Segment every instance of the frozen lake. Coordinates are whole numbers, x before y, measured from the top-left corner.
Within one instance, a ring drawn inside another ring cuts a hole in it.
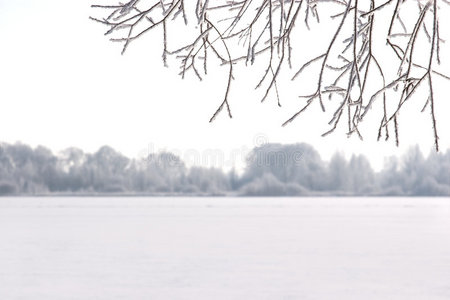
[[[377,198],[292,199],[278,198],[0,198],[0,299],[30,299],[34,300],[93,299],[197,299],[365,299],[450,299],[450,198],[383,199]]]

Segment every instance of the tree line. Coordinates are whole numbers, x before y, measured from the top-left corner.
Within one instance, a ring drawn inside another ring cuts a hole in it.
[[[348,161],[342,153],[335,153],[329,161],[324,161],[312,146],[304,143],[287,145],[279,144],[266,144],[255,148],[248,154],[244,171],[240,175],[234,170],[226,172],[219,168],[193,167],[188,168],[179,157],[169,152],[153,153],[142,159],[131,159],[108,146],[104,146],[94,153],[87,153],[77,148],[69,148],[57,154],[42,146],[34,148],[20,143],[12,144],[1,143],[0,148],[0,195],[45,195],[49,194],[100,195],[107,194],[130,195],[203,195],[270,196],[450,196],[450,149],[445,153],[432,153],[426,158],[417,147],[413,147],[402,157],[389,157],[381,171],[375,173],[365,155],[353,155]]]

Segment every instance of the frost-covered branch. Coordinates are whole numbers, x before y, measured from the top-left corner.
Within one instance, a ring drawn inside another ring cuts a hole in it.
[[[292,80],[301,82],[305,72],[312,76],[317,76],[314,92],[302,97],[306,102],[283,125],[287,125],[297,118],[315,102],[319,103],[323,113],[332,107],[329,123],[330,128],[322,135],[328,135],[344,124],[347,134],[363,138],[360,125],[371,111],[382,111],[378,128],[378,139],[389,139],[393,127],[396,144],[399,143],[399,114],[421,85],[426,86],[428,92],[423,109],[430,108],[431,122],[436,150],[439,150],[436,110],[436,86],[432,80],[435,76],[449,80],[450,76],[438,68],[443,58],[441,48],[446,32],[442,32],[439,17],[450,12],[449,2],[445,0],[368,0],[266,0],[218,1],[198,0],[194,1],[176,0],[132,0],[126,3],[107,5],[91,5],[96,9],[102,9],[104,16],[90,18],[108,27],[106,33],[112,40],[123,44],[123,54],[132,42],[155,30],[161,30],[162,59],[165,66],[170,56],[180,61],[180,74],[183,78],[190,72],[200,80],[207,75],[210,63],[228,68],[224,98],[209,121],[213,121],[225,107],[231,119],[230,91],[236,71],[235,64],[254,65],[257,61],[265,65],[256,86],[264,91],[262,102],[274,95],[281,107],[282,73],[292,72]],[[317,46],[318,53],[310,58],[305,57],[302,50],[313,45],[322,45],[324,41],[326,46]],[[181,28],[184,32],[181,41],[172,37],[168,28]],[[330,32],[322,32],[317,25],[323,23],[328,26]],[[314,40],[308,40],[304,33],[306,29],[313,33]],[[318,65],[318,73],[311,74],[311,69]],[[300,86],[298,93],[303,94]]]

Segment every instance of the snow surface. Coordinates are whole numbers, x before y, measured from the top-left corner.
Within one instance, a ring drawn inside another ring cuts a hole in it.
[[[450,198],[322,198],[316,199],[250,198],[0,198],[0,299],[43,299],[47,300],[84,299],[294,299],[409,299],[450,299]]]

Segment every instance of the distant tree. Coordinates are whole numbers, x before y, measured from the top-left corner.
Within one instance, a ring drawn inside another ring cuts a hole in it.
[[[59,157],[60,168],[67,172],[71,170],[73,168],[78,168],[82,166],[86,160],[86,156],[82,149],[71,147],[60,152],[60,159]]]
[[[343,191],[347,192],[351,191],[351,176],[353,172],[349,167],[348,163],[343,154],[339,153],[335,153],[332,157],[329,163],[328,170],[328,188],[333,191]]]
[[[448,151],[444,154],[431,152],[426,160],[425,164],[427,172],[429,175],[436,179],[439,184],[450,185],[450,150],[446,150]]]
[[[315,84],[312,91],[304,91],[301,83],[299,93],[306,101],[283,125],[290,123],[315,102],[324,111],[329,107],[332,112],[329,118],[330,129],[323,135],[331,133],[341,124],[346,127],[347,134],[361,137],[360,124],[370,112],[378,112],[378,138],[388,139],[393,135],[398,145],[399,139],[399,113],[422,85],[428,93],[423,97],[424,109],[429,110],[436,151],[439,147],[436,117],[436,91],[435,77],[450,79],[439,70],[444,46],[442,38],[449,32],[438,19],[449,15],[449,0],[443,0],[331,0],[302,0],[218,1],[198,0],[194,1],[176,0],[130,0],[125,3],[111,0],[109,4],[91,5],[105,10],[102,17],[90,17],[107,27],[106,35],[110,35],[112,41],[122,43],[124,53],[131,43],[152,31],[160,30],[162,61],[167,66],[170,56],[180,59],[180,74],[183,78],[190,72],[201,80],[213,63],[227,68],[227,75],[224,84],[224,95],[210,122],[225,108],[231,119],[230,90],[237,71],[236,63],[253,64],[260,58],[263,67],[256,88],[263,88],[264,94],[261,101],[265,101],[271,93],[276,96],[278,105],[281,106],[280,94],[285,68],[294,69],[289,76],[294,80],[310,70],[316,71],[307,77],[315,76]],[[312,57],[302,57],[303,50],[313,46],[318,49]],[[176,29],[183,31],[176,37],[171,36]],[[325,22],[323,27],[319,22]]]
[[[405,191],[412,191],[417,189],[422,179],[425,174],[425,159],[419,147],[415,146],[410,148],[402,158],[401,173],[402,184]]]
[[[0,196],[6,195],[10,195],[14,194],[18,192],[18,189],[15,183],[11,182],[0,181]]]
[[[395,156],[391,157],[387,158],[386,157],[383,170],[376,176],[378,185],[378,189],[379,189],[377,193],[383,195],[395,196],[404,195],[405,191],[404,192],[403,187],[402,180],[400,170],[400,164],[399,159]]]
[[[127,180],[126,175],[127,177],[126,171],[129,163],[129,159],[108,146],[102,146],[97,152],[92,155],[88,155],[84,167],[83,173],[86,174],[86,178],[90,184],[92,190],[104,192],[125,192],[127,188],[126,184]]]
[[[38,193],[43,193],[47,192],[49,188],[47,184],[49,183],[51,171],[45,174],[41,172],[53,169],[52,152],[43,147],[38,147],[35,152],[30,146],[18,143],[12,145],[7,145],[4,149],[9,160],[12,164],[13,167],[9,176],[9,179],[14,181],[15,185],[19,191],[31,194]],[[49,164],[47,168],[47,163]]]
[[[58,168],[63,182],[60,187],[60,191],[68,191],[77,192],[87,190],[89,185],[84,178],[86,174],[83,172],[84,168],[83,167],[86,161],[87,157],[85,153],[80,149],[72,147],[64,150],[60,153],[58,161]]]
[[[199,191],[206,193],[222,193],[230,190],[230,183],[226,175],[220,169],[210,168],[192,167],[189,171],[187,178],[187,183],[198,188]]]
[[[38,146],[34,151],[33,160],[33,166],[35,170],[35,176],[36,176],[34,181],[39,183],[45,186],[51,191],[58,191],[61,184],[62,177],[57,168],[57,158],[53,154],[51,150],[42,146]]]
[[[229,182],[231,190],[237,190],[240,186],[240,180],[235,168],[234,166],[229,172],[228,174]]]
[[[315,190],[319,190],[323,188],[324,184],[325,171],[323,163],[317,151],[311,146],[304,143],[299,144],[286,145],[278,144],[266,144],[252,150],[248,156],[247,161],[247,165],[243,180],[247,182],[257,177],[260,177],[267,173],[274,175],[280,182],[287,183],[289,182],[296,183],[308,189]]]
[[[151,178],[150,182],[154,185],[155,191],[160,192],[176,192],[177,188],[179,182],[186,173],[186,167],[183,161],[179,157],[172,153],[168,152],[160,152],[162,153],[150,154],[145,161],[147,175]]]
[[[439,159],[438,163],[440,167],[435,169],[435,170],[439,170],[434,174],[437,179],[439,183],[445,184],[450,186],[450,149],[444,154],[446,155],[439,155]],[[430,157],[433,158],[433,155]]]
[[[374,172],[368,160],[365,156],[361,155],[353,155],[351,158],[348,166],[351,171],[349,172],[350,180],[350,187],[351,191],[357,194],[369,194],[373,193],[376,186],[375,177]]]
[[[15,167],[13,159],[10,156],[6,149],[7,145],[4,144],[0,144],[0,179],[4,179],[9,178],[14,171]]]
[[[425,159],[417,146],[409,150],[406,155],[404,161],[404,172],[403,176],[408,180],[404,189],[410,191],[415,195],[426,196],[446,196],[450,195],[450,181],[445,178],[449,171],[449,170],[445,168],[450,166],[450,161],[445,161],[444,155],[437,153],[432,153]]]

